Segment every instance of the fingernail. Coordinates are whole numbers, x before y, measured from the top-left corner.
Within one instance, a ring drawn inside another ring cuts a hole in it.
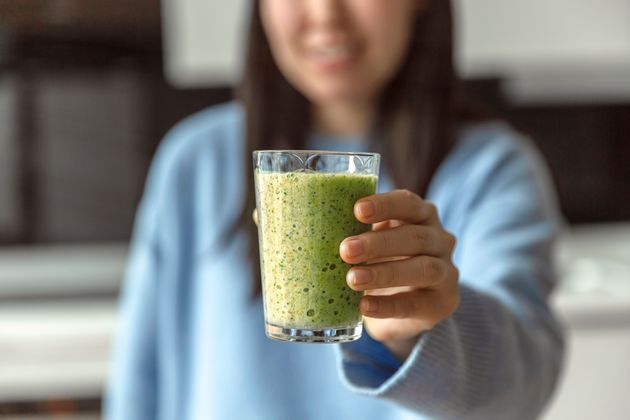
[[[378,302],[374,300],[364,298],[361,302],[364,311],[369,312],[373,312],[378,310]]]
[[[370,283],[372,279],[372,275],[371,270],[362,268],[354,268],[348,272],[348,281],[351,285],[356,286],[362,286],[366,285]]]
[[[344,253],[348,256],[352,258],[356,257],[362,254],[364,250],[363,242],[359,239],[351,239],[343,242],[342,245]]]
[[[358,203],[357,203],[356,207],[359,214],[362,218],[368,218],[372,217],[375,213],[375,207],[374,203],[368,200],[364,201],[362,201]]]

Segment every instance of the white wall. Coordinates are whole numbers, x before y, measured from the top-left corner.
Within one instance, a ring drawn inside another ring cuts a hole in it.
[[[535,76],[548,72],[565,74],[577,68],[586,70],[586,74],[578,74],[579,81],[566,89],[573,91],[580,88],[582,76],[590,77],[594,74],[601,74],[600,78],[611,79],[609,72],[613,72],[615,82],[606,90],[613,94],[618,92],[618,87],[628,81],[628,97],[630,97],[630,83],[625,76],[630,74],[630,0],[455,0],[459,42],[458,61],[464,76],[504,75],[520,78],[531,73]],[[171,81],[177,86],[209,86],[235,82],[239,76],[238,67],[242,53],[241,28],[249,0],[163,0],[166,58],[166,70]],[[564,77],[560,77],[552,85],[562,84]],[[548,86],[538,89],[543,93],[549,90]],[[525,90],[533,88],[530,82]]]
[[[468,74],[482,74],[496,70],[516,71],[519,67],[534,68],[601,65],[606,66],[630,65],[630,0],[456,0],[457,8],[460,19],[459,35],[461,48],[459,56],[462,70]]]
[[[195,87],[230,84],[238,80],[242,53],[242,28],[246,20],[248,0],[162,0],[165,56],[165,69],[167,77],[174,85],[182,87]]]

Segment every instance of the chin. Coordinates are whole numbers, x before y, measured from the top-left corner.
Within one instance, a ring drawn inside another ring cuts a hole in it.
[[[361,92],[361,90],[352,88],[349,86],[328,86],[309,89],[306,95],[311,102],[324,105],[353,102],[362,100],[366,91]]]

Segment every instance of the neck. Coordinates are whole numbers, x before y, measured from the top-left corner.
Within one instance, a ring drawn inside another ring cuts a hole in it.
[[[331,104],[315,106],[313,115],[315,127],[325,133],[328,134],[341,137],[364,136],[368,133],[375,111],[375,106],[372,104]]]

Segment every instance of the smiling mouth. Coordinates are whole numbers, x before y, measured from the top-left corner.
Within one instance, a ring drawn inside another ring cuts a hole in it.
[[[314,65],[321,70],[339,70],[349,66],[359,57],[359,50],[355,45],[349,44],[338,44],[336,45],[323,45],[313,46],[310,48],[309,55]]]
[[[339,45],[335,46],[322,46],[313,48],[313,54],[323,58],[334,59],[349,57],[353,53],[353,49],[348,45]]]

